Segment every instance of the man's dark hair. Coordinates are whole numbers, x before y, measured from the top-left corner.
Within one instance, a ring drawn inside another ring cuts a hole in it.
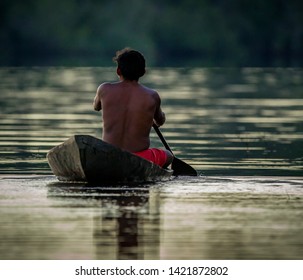
[[[118,67],[121,71],[121,75],[127,80],[134,80],[138,81],[140,77],[142,77],[145,73],[145,59],[143,55],[139,52],[135,50],[133,50],[129,48],[124,49],[116,52],[116,56],[112,59],[117,62]]]

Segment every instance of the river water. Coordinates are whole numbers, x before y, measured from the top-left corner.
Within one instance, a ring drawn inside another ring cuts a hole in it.
[[[271,69],[249,68],[241,69],[211,68],[177,69],[173,68],[149,69],[142,83],[158,90],[168,120],[161,131],[177,157],[185,161],[197,169],[199,176],[195,178],[175,178],[167,182],[134,186],[93,186],[82,184],[62,184],[53,176],[45,158],[47,151],[75,134],[86,134],[101,137],[101,114],[92,110],[92,102],[97,87],[101,82],[116,80],[115,68],[1,68],[0,73],[0,221],[0,259],[303,259],[302,221],[303,205],[303,69]],[[152,145],[162,147],[155,133],[151,134]]]

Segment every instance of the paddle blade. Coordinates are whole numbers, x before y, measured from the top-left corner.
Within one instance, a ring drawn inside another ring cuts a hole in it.
[[[173,175],[176,176],[197,176],[197,173],[195,169],[183,161],[175,157],[173,160],[172,165]]]

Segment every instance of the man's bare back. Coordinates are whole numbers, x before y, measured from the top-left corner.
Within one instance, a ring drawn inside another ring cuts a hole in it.
[[[166,150],[154,148],[149,148],[150,144],[149,134],[153,123],[159,126],[163,125],[165,121],[165,115],[161,109],[161,100],[159,94],[155,91],[142,85],[138,81],[145,73],[145,59],[142,54],[137,51],[129,49],[123,49],[122,51],[118,51],[115,60],[118,64],[117,71],[120,81],[115,83],[104,83],[99,86],[93,103],[94,109],[98,111],[102,110],[103,122],[103,140],[122,149],[131,152],[164,168],[168,167],[173,162],[173,156],[171,152]]]
[[[130,152],[138,152],[149,148],[150,144],[149,134],[154,121],[159,126],[165,122],[165,116],[161,109],[161,101],[157,92],[142,85],[135,81],[126,80],[120,76],[121,81],[116,83],[105,83],[99,86],[94,102],[94,109],[98,111],[102,109],[103,123],[103,140]]]

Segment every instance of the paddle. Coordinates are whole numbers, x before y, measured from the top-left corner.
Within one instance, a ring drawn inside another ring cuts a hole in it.
[[[174,172],[173,175],[180,176],[197,176],[197,173],[195,169],[183,161],[179,159],[174,156],[174,158],[172,164],[172,168]],[[158,127],[154,124],[153,123],[153,127],[159,137],[165,148],[173,154],[173,153],[169,146]]]

